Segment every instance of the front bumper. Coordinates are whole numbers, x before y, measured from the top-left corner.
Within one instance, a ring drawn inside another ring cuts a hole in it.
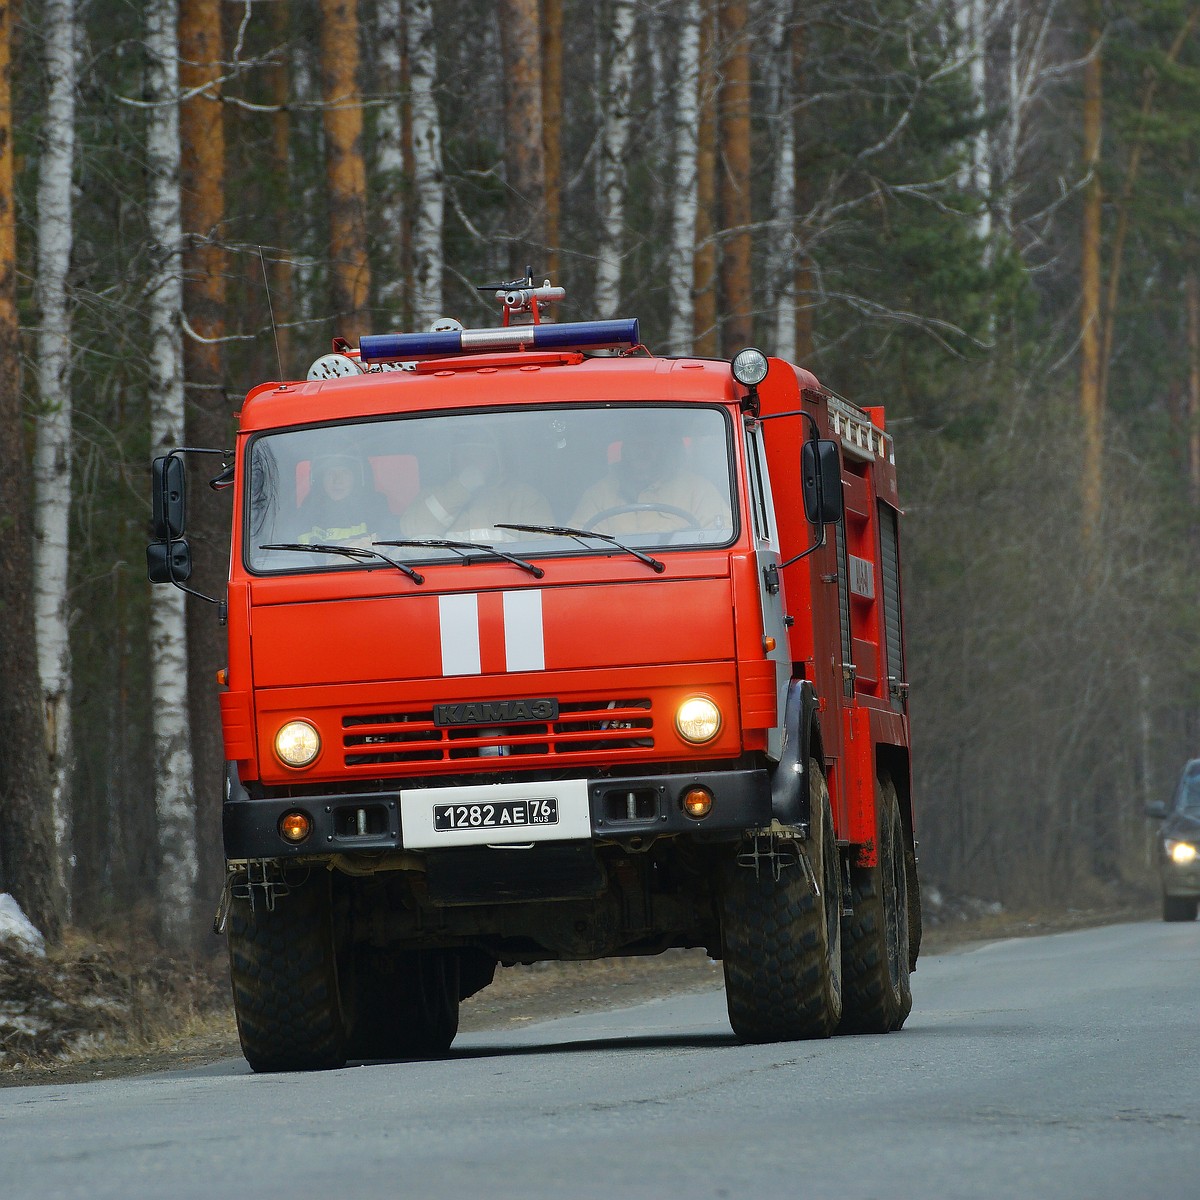
[[[772,819],[770,776],[765,770],[733,770],[614,779],[587,779],[473,787],[406,789],[365,794],[332,793],[298,798],[251,799],[233,778],[222,810],[225,857],[232,860],[306,858],[370,851],[435,850],[508,843],[592,840],[637,846],[656,836],[688,834],[714,840],[735,839],[747,831],[767,827]],[[560,790],[559,819],[554,826],[522,826],[518,831],[487,828],[438,832],[429,816],[433,804],[478,805],[507,799],[518,801]],[[700,820],[682,811],[682,794],[694,787],[706,787],[714,797],[711,813]],[[313,830],[299,845],[288,842],[279,832],[281,818],[294,811],[306,814]]]

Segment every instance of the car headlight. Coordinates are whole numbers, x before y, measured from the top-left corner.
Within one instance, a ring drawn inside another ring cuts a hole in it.
[[[716,736],[721,727],[721,717],[720,710],[714,702],[706,697],[697,696],[688,698],[678,708],[675,719],[676,727],[680,735],[687,741],[698,744],[710,741]]]
[[[1187,865],[1193,862],[1197,856],[1197,847],[1189,842],[1167,840],[1165,847],[1168,856],[1176,865]]]
[[[317,758],[321,748],[321,741],[318,731],[310,722],[303,720],[294,720],[286,723],[275,736],[274,745],[275,752],[280,761],[288,767],[301,768],[308,766]]]

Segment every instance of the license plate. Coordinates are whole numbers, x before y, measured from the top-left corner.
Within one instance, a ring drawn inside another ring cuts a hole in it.
[[[558,824],[559,819],[557,798],[545,798],[504,801],[487,801],[475,803],[437,804],[433,806],[434,828],[438,833],[475,829],[506,829],[524,826],[545,826]]]

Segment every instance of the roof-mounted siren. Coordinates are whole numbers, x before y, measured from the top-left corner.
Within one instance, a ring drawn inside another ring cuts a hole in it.
[[[503,306],[502,322],[504,327],[508,327],[513,316],[530,314],[533,325],[541,324],[541,308],[562,300],[565,296],[565,289],[551,284],[547,278],[541,286],[535,285],[532,266],[527,265],[525,277],[511,282],[492,285],[478,285],[477,290],[484,292],[494,292],[495,297]]]
[[[594,351],[606,349],[632,349],[640,345],[639,321],[635,318],[587,322],[510,326],[501,328],[422,333],[369,335],[360,338],[359,362],[416,361],[475,353],[492,353],[501,351],[548,350]]]

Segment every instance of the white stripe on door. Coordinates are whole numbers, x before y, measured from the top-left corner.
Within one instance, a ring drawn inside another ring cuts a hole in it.
[[[480,627],[477,594],[447,594],[439,597],[439,607],[442,672],[444,676],[480,674]]]
[[[503,593],[505,650],[506,669],[510,672],[543,670],[545,666],[541,591],[535,588]]]

